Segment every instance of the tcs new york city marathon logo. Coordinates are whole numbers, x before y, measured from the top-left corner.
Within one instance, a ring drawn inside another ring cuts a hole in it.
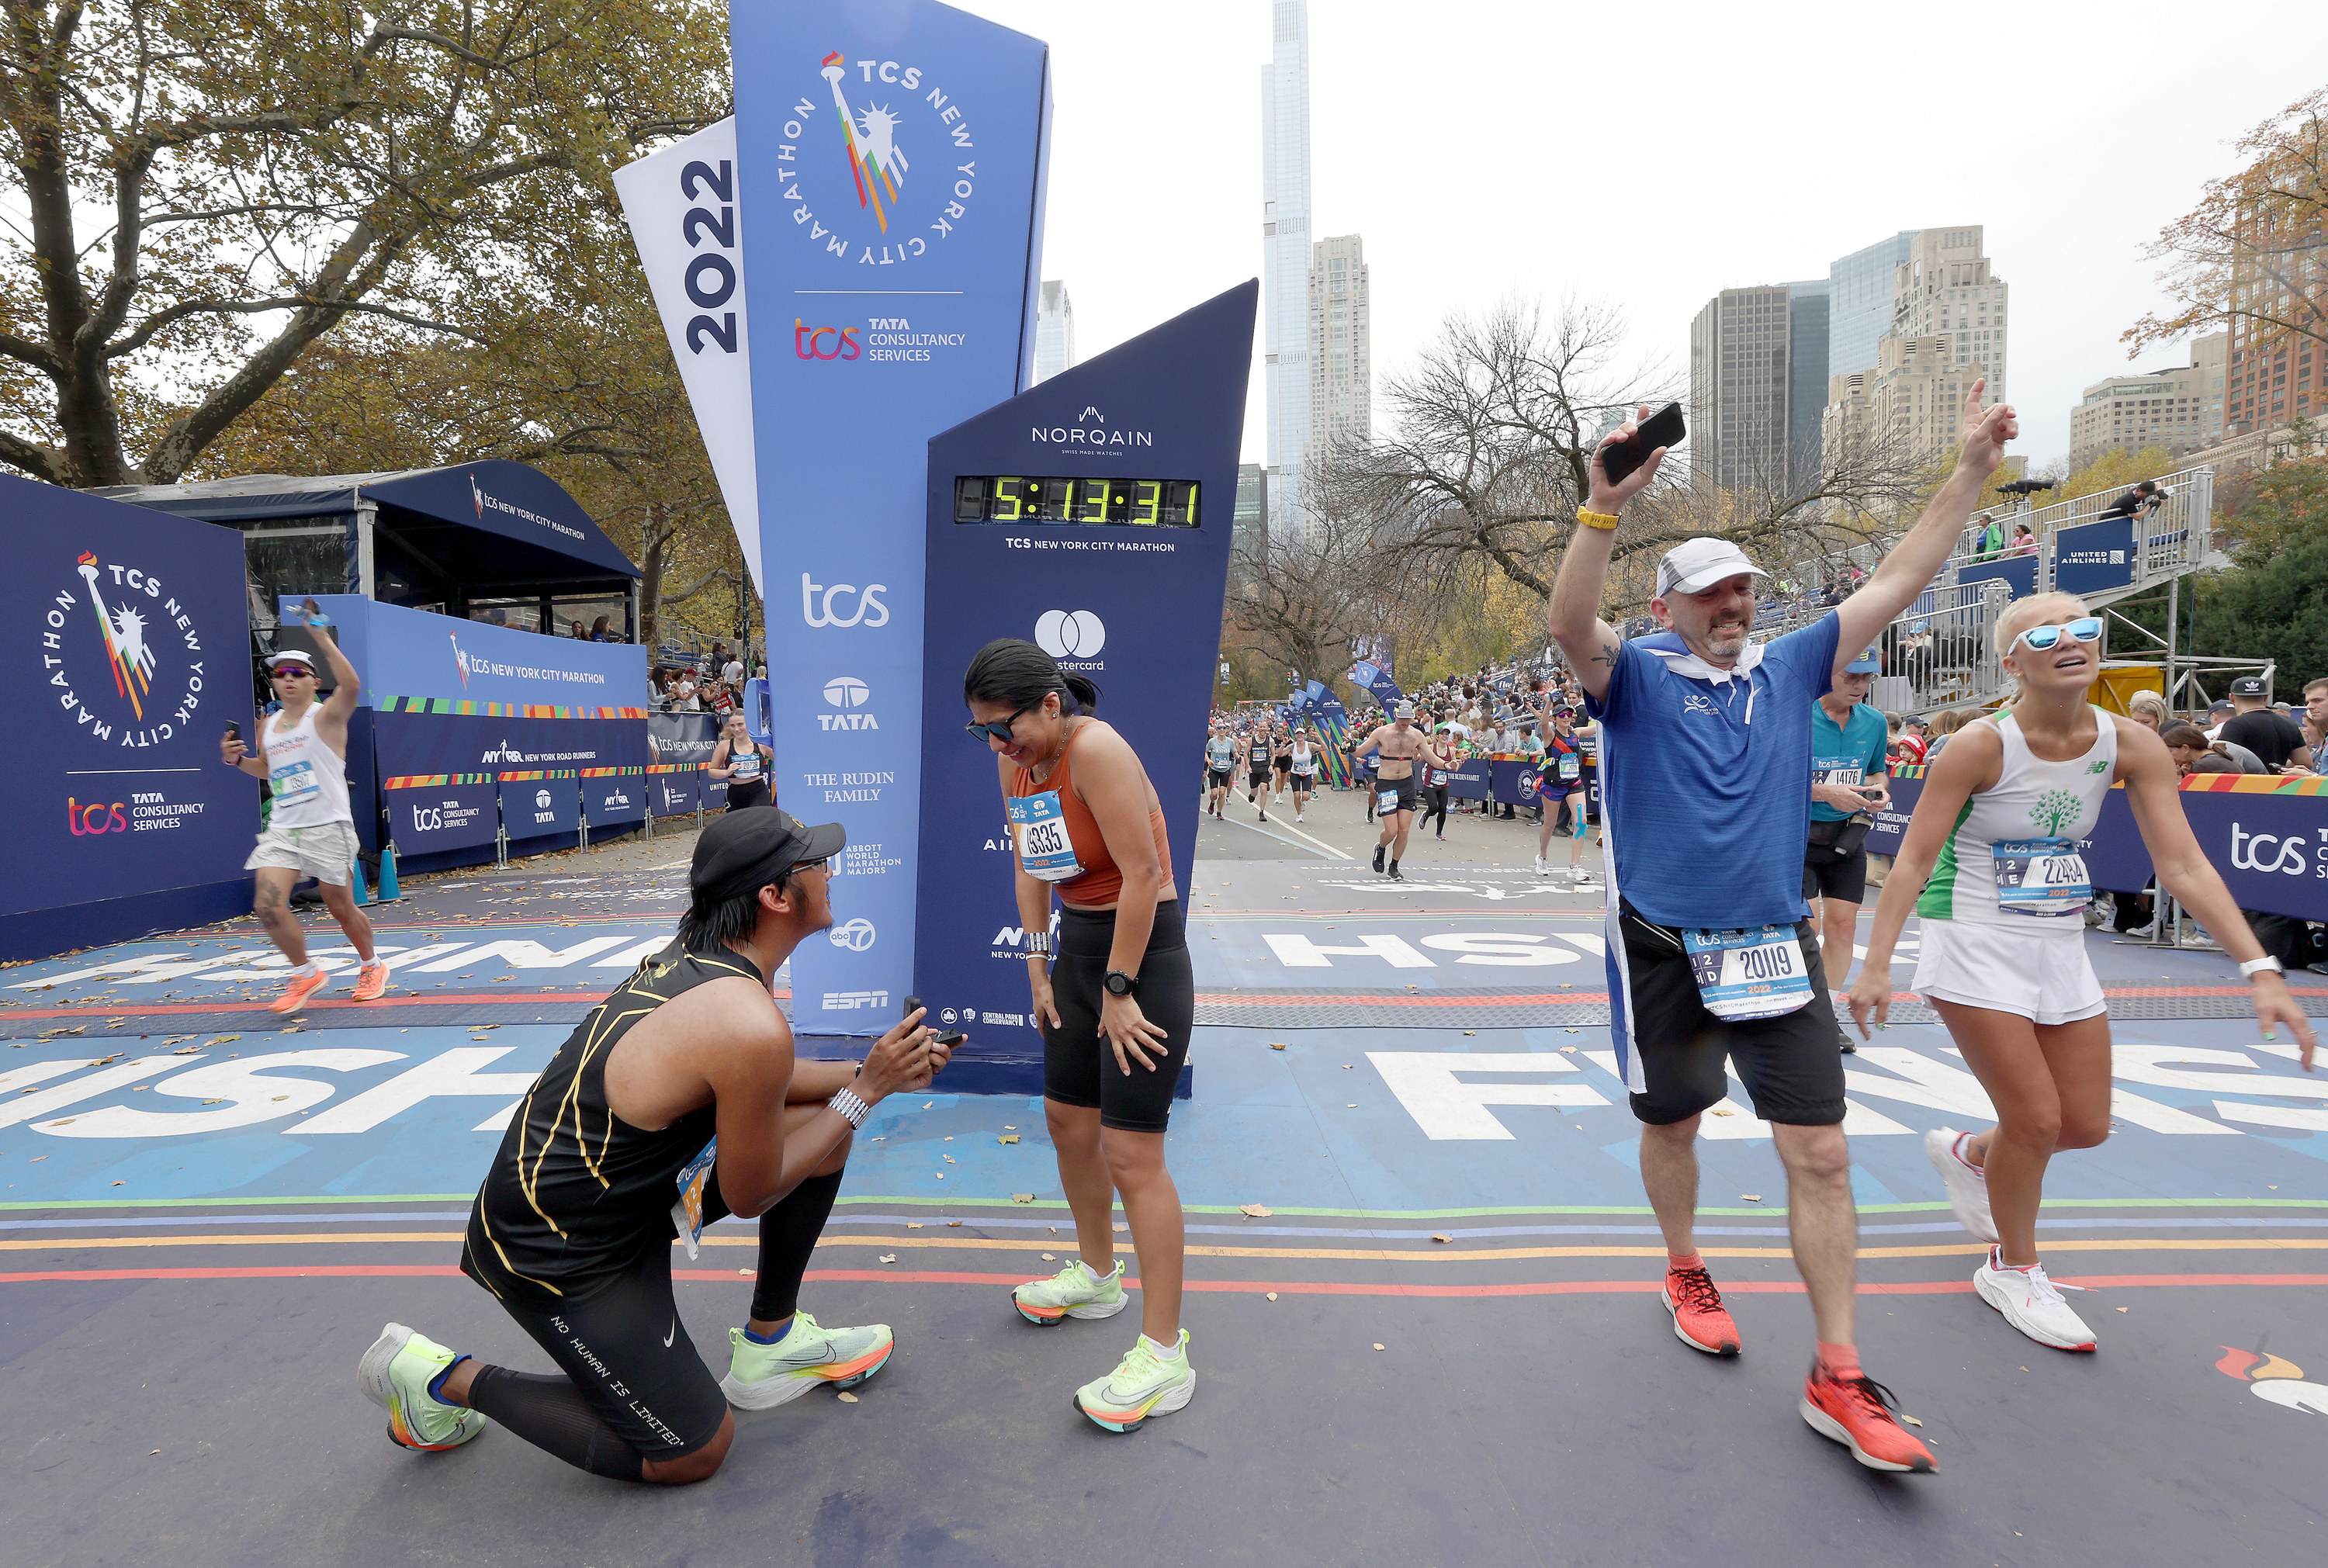
[[[170,593],[161,577],[133,564],[106,561],[84,549],[55,587],[39,629],[40,670],[58,705],[72,720],[77,733],[92,741],[119,747],[143,748],[167,741],[186,728],[202,702],[205,674],[203,637],[190,608]]]
[[[977,190],[976,140],[963,106],[919,64],[878,59],[849,60],[837,51],[823,55],[816,69],[823,90],[806,89],[790,108],[773,160],[779,193],[795,231],[819,254],[852,266],[909,266],[950,237],[969,214]]]

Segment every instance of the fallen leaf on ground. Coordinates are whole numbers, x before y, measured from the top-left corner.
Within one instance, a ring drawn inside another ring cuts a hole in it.
[[[1041,1261],[1056,1261],[1056,1254],[1048,1252],[1044,1252],[1039,1254]]]
[[[1023,1194],[1012,1193],[1010,1197],[1012,1201],[1018,1204],[1032,1204],[1035,1195],[1030,1193]]]
[[[1373,1346],[1374,1349],[1378,1352],[1385,1351],[1386,1347],[1382,1342],[1375,1342]]]
[[[1016,1131],[1016,1124],[1004,1124],[1005,1131]]]
[[[1576,1054],[1577,1047],[1571,1046],[1559,1047],[1561,1051],[1565,1054]]]
[[[922,1108],[925,1110],[932,1109],[934,1105],[934,1102],[925,1102]]]
[[[1717,1109],[1713,1112],[1713,1115],[1726,1117],[1735,1115],[1732,1111]]]
[[[1016,1134],[1005,1134],[998,1136],[998,1144],[1002,1145],[1009,1145],[1018,1144],[1021,1141],[1019,1136]]]
[[[1285,1044],[1280,1042],[1271,1042],[1269,1048],[1279,1051],[1282,1051],[1286,1049]]]
[[[1910,1415],[1902,1414],[1901,1419],[1910,1424],[1920,1428],[1923,1424],[1920,1420]]]
[[[1265,1299],[1271,1301],[1274,1301],[1278,1300],[1278,1293],[1273,1291],[1265,1293]]]
[[[884,1263],[894,1263],[896,1260],[896,1254],[879,1254],[879,1261]]]
[[[1434,1243],[1441,1244],[1451,1244],[1454,1238],[1450,1235],[1441,1233],[1434,1233],[1430,1239]]]
[[[915,1229],[924,1228],[923,1225],[919,1222],[906,1222],[906,1228],[912,1229]]]
[[[948,1156],[942,1156],[942,1159],[948,1163],[958,1163],[953,1157]]]
[[[1267,1207],[1258,1204],[1241,1205],[1240,1212],[1249,1217],[1272,1217],[1274,1211]]]
[[[835,1396],[841,1402],[853,1404],[860,1402],[859,1396],[853,1394],[846,1392],[841,1392]]]
[[[935,1173],[935,1178],[942,1180],[946,1178],[945,1173]]]
[[[1741,1194],[1741,1201],[1759,1203],[1763,1201],[1760,1194]]]
[[[957,1219],[946,1222],[948,1228],[961,1228],[964,1222]],[[1056,1234],[1055,1228],[1053,1234]]]

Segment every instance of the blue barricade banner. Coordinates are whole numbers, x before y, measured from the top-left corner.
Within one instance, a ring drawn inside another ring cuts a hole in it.
[[[572,773],[587,767],[644,766],[647,727],[639,719],[559,719],[398,710],[377,711],[372,720],[379,770],[382,779],[485,772],[497,774],[548,768]]]
[[[1965,565],[1958,568],[1959,585],[1994,579],[2004,582],[2013,598],[2030,596],[2035,593],[2039,559],[2032,554]]]
[[[1450,771],[1449,788],[1450,798],[1455,799],[1485,801],[1491,789],[1493,764],[1488,757],[1468,758],[1458,767]]]
[[[1538,774],[1536,765],[1530,759],[1495,759],[1490,765],[1490,790],[1493,799],[1500,803],[1520,805],[1534,805]]]
[[[657,765],[649,766],[646,774],[648,800],[652,816],[664,817],[693,812],[699,803],[700,772],[694,767],[678,765]]]
[[[593,827],[643,820],[647,814],[648,796],[644,767],[582,769],[580,781],[583,815]]]
[[[578,831],[580,799],[577,777],[569,772],[519,772],[502,774],[500,782],[500,807],[503,824],[512,841],[555,834],[574,835]]]
[[[0,547],[9,563],[0,590],[14,653],[0,706],[13,753],[3,790],[11,828],[0,891],[0,957],[24,958],[215,920],[249,908],[251,879],[241,869],[258,829],[258,782],[222,764],[218,746],[230,721],[257,750],[242,541],[237,530],[0,474]]]
[[[379,603],[354,595],[319,596],[317,605],[331,616],[341,646],[362,677],[364,705],[413,711],[470,712],[545,709],[534,716],[642,717],[651,703],[644,648],[564,638]],[[279,600],[278,613],[286,624],[295,619],[304,600],[286,596]]]
[[[2060,592],[2084,595],[2126,587],[2135,579],[2135,523],[2132,518],[2117,517],[2055,531],[2054,586]]]
[[[840,920],[867,919],[884,934],[877,944],[805,944],[793,957],[796,1026],[805,1032],[864,1032],[887,1006],[826,1014],[819,997],[902,996],[913,973],[925,622],[924,467],[929,438],[1009,397],[1028,381],[1036,317],[1048,119],[1047,47],[1040,41],[931,0],[796,0],[730,8],[737,96],[737,165],[702,168],[687,222],[700,230],[740,220],[745,291],[760,315],[748,337],[768,641],[776,788],[784,806],[806,822],[840,821],[851,844],[845,869],[863,874],[835,889]],[[719,333],[735,306],[726,255],[708,247],[688,264],[687,286],[708,332]],[[990,606],[946,581],[942,619],[984,618]],[[1072,408],[1054,427],[1063,446],[1088,436]],[[950,905],[961,889],[940,882],[933,899]]]
[[[1233,499],[1259,286],[1246,282],[932,440],[928,462],[927,575],[946,595],[926,626],[925,663],[915,681],[925,735],[919,850],[922,877],[913,990],[971,1036],[970,1049],[1033,1057],[1040,1043],[1030,1019],[1012,849],[993,750],[963,733],[962,676],[976,651],[998,636],[1030,639],[1103,690],[1099,713],[1140,756],[1162,800],[1176,887],[1188,894],[1199,801],[1178,785],[1198,771],[1214,684],[1214,660],[1233,529]],[[795,960],[794,1016],[811,1028],[861,1032],[877,1019],[848,1020],[815,985],[803,987]],[[867,946],[892,935],[846,883],[835,895],[837,918],[867,917]]]
[[[382,780],[382,798],[389,814],[390,837],[401,856],[426,855],[492,844],[495,840],[500,821],[500,785],[494,774],[390,777]]]

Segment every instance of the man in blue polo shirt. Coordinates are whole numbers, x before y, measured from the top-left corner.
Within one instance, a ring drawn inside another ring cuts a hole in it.
[[[1876,649],[1870,648],[1836,671],[1832,690],[1814,702],[1811,714],[1811,812],[1804,863],[1803,897],[1816,907],[1824,978],[1830,996],[1842,990],[1852,962],[1858,915],[1865,895],[1867,861],[1864,841],[1874,812],[1888,803],[1888,725],[1882,712],[1864,702],[1881,662]],[[1848,1028],[1837,1028],[1841,1052],[1856,1051]]]
[[[1626,643],[1599,615],[1622,506],[1654,477],[1663,448],[1613,484],[1596,450],[1590,491],[1552,593],[1548,628],[1581,679],[1590,712],[1600,720],[1611,1031],[1642,1132],[1641,1173],[1670,1253],[1663,1296],[1678,1338],[1708,1354],[1736,1355],[1740,1338],[1694,1243],[1698,1119],[1726,1095],[1725,1060],[1738,1071],[1788,1172],[1789,1233],[1816,1324],[1818,1347],[1798,1408],[1806,1422],[1873,1469],[1930,1471],[1931,1453],[1892,1416],[1887,1393],[1862,1371],[1854,1342],[1855,1243],[1838,1033],[1803,896],[1799,849],[1808,835],[1812,705],[1831,689],[1839,649],[1865,649],[1941,569],[2017,427],[2011,407],[1981,408],[1982,380],[1965,400],[1959,462],[1920,519],[1859,590],[1816,623],[1764,645],[1749,643],[1760,570],[1727,540],[1690,539],[1664,554],[1649,606],[1662,630]],[[1600,446],[1633,440],[1629,423]]]

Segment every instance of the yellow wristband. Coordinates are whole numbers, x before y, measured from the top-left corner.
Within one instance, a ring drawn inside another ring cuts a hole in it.
[[[1581,505],[1576,513],[1578,522],[1587,527],[1601,530],[1613,530],[1618,528],[1619,521],[1618,515],[1597,512]]]

